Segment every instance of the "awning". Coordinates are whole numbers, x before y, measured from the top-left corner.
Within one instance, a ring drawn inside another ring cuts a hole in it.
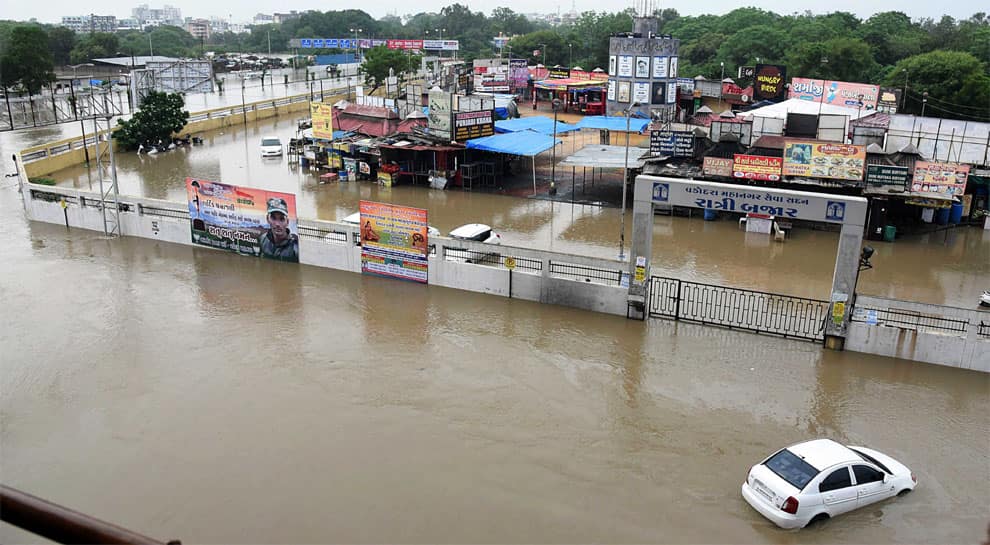
[[[626,164],[626,146],[610,145],[589,145],[583,147],[556,164],[560,166],[585,167],[600,168],[624,168]],[[640,158],[649,151],[644,148],[633,146],[628,148],[628,168],[642,168],[646,162]]]
[[[495,122],[495,130],[499,133],[511,133],[526,130],[531,130],[543,134],[552,135],[554,131],[554,121],[552,118],[540,116],[529,117],[513,119],[501,120]],[[574,125],[558,121],[556,131],[558,134],[576,130],[579,128]]]
[[[577,127],[582,129],[586,128],[593,129],[607,129],[611,131],[624,132],[627,130],[627,118],[618,116],[587,116],[577,123]],[[642,132],[645,128],[650,123],[650,119],[636,118],[634,117],[629,119],[629,131],[634,132]]]
[[[530,130],[511,133],[505,133],[466,141],[467,148],[472,149],[523,156],[534,156],[562,142],[561,140],[554,140],[552,137]]]

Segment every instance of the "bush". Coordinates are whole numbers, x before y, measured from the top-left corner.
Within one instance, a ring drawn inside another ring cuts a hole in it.
[[[37,177],[35,178],[30,178],[29,181],[34,184],[50,186],[55,186],[57,182],[53,179],[48,177]]]

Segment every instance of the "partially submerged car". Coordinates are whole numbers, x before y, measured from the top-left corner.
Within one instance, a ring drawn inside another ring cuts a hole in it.
[[[481,242],[491,244],[500,244],[501,236],[497,233],[488,225],[475,223],[460,226],[449,233],[450,237],[455,239]]]
[[[781,528],[802,528],[813,522],[827,519],[888,498],[910,492],[918,484],[914,474],[904,465],[883,453],[863,447],[843,445],[830,439],[817,439],[796,444],[780,450],[752,468],[742,486],[742,497],[762,515]]]
[[[280,139],[276,136],[267,136],[262,138],[260,148],[262,157],[270,157],[281,156],[283,153],[283,148]]]

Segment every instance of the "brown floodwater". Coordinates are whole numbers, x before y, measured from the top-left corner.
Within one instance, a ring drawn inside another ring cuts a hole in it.
[[[317,542],[516,543],[976,543],[985,538],[990,511],[990,378],[988,374],[847,352],[825,351],[813,344],[662,320],[634,321],[566,308],[256,259],[142,239],[105,240],[102,234],[25,221],[19,194],[9,180],[0,186],[0,235],[5,240],[0,268],[0,481],[152,536],[192,543],[310,543]],[[282,120],[249,132],[210,135],[206,146],[153,158],[121,158],[121,184],[127,192],[181,201],[185,175],[296,192],[303,217],[338,218],[355,210],[362,197],[426,207],[443,231],[467,221],[487,221],[502,231],[504,242],[607,257],[617,254],[618,209],[485,194],[351,183],[319,186],[282,160],[262,163],[256,152],[259,134],[290,135],[293,123]],[[917,491],[802,531],[779,531],[742,501],[739,489],[749,467],[781,445],[822,436],[884,450],[913,469],[920,481]],[[783,245],[745,234],[726,221],[656,217],[654,273],[812,296],[827,294],[836,242],[834,233],[799,230]],[[970,306],[969,291],[988,279],[990,236],[973,228],[876,246],[875,268],[862,274],[861,292]],[[38,539],[0,524],[0,542],[19,543]],[[84,171],[58,173],[63,183],[86,188]]]

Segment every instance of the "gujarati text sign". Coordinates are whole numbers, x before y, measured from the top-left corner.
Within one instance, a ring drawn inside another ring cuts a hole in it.
[[[361,268],[363,273],[395,278],[423,283],[428,283],[428,258],[429,252],[427,210],[362,200],[360,204]]]

